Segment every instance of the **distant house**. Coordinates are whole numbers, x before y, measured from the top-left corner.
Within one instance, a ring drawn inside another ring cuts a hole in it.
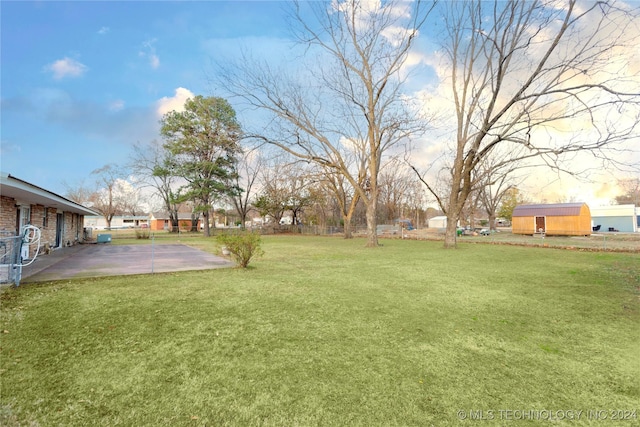
[[[136,216],[130,215],[122,215],[120,216],[113,216],[111,223],[111,229],[113,229],[143,227],[147,227],[149,222],[149,216],[145,215],[140,215]],[[84,227],[91,228],[102,230],[107,228],[107,223],[104,217],[105,216],[96,215],[92,216],[86,216],[84,220]]]
[[[6,173],[0,172],[0,231],[5,235],[21,235],[26,225],[32,225],[40,229],[41,237],[40,244],[55,248],[72,245],[84,240],[83,224],[85,215],[96,215],[96,213],[88,208],[54,193]],[[29,254],[22,254],[23,258],[29,258],[35,254],[36,246],[28,247]]]
[[[631,204],[625,205],[617,205],[591,208],[592,222],[593,227],[601,226],[598,231],[605,232],[611,231],[628,232],[638,232],[640,224],[638,214],[640,209]]]
[[[430,218],[428,221],[428,227],[431,228],[446,228],[447,221],[447,217],[445,216],[437,216]]]
[[[149,228],[154,231],[167,230],[171,229],[171,223],[168,212],[155,212],[150,214],[149,219]],[[179,212],[178,217],[179,229],[185,231],[190,231],[192,222],[191,217],[191,213],[185,213]],[[198,222],[198,229],[203,228],[203,220],[202,215],[199,215]]]
[[[592,231],[590,209],[586,203],[565,203],[561,204],[547,204],[521,205],[515,207],[512,216],[512,232],[515,234],[527,234],[544,233],[548,235],[563,235],[567,236],[590,235]]]

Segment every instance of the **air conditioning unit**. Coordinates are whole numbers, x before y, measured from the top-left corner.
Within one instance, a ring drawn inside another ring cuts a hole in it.
[[[107,243],[111,242],[111,234],[98,234],[97,237],[97,243]]]

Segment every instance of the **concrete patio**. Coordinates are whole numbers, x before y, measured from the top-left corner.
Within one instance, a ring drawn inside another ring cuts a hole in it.
[[[31,265],[23,267],[21,284],[75,278],[157,273],[179,271],[215,269],[234,266],[234,263],[225,258],[211,254],[189,246],[181,244],[129,245],[94,244],[82,244],[56,250],[49,254],[39,255]]]

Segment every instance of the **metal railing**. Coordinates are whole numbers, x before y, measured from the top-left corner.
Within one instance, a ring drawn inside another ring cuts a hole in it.
[[[15,236],[12,232],[0,231],[0,284],[12,284],[19,285],[22,271],[22,263],[21,252],[23,240],[22,236]]]

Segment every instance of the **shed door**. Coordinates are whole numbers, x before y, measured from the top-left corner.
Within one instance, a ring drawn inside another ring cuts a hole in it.
[[[546,224],[545,217],[541,216],[537,216],[536,218],[535,216],[535,232],[546,232]]]

